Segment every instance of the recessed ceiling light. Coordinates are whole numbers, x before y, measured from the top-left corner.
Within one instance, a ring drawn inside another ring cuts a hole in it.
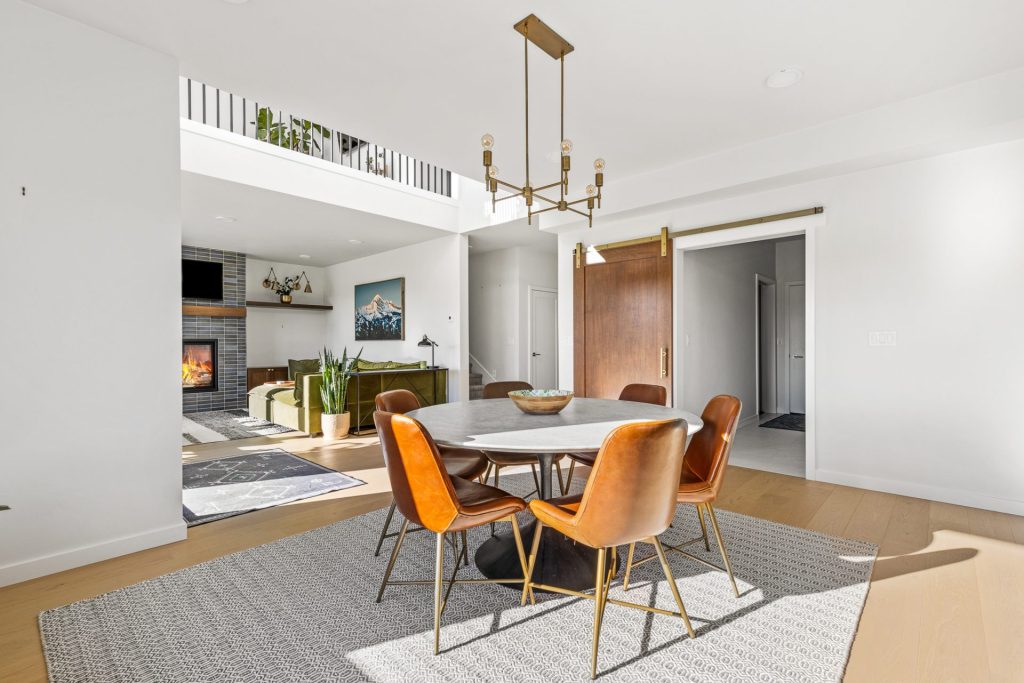
[[[231,223],[235,222],[238,220],[232,216],[223,215],[219,215],[214,218],[219,221]]]
[[[796,84],[802,79],[803,73],[800,69],[794,68],[782,68],[770,74],[765,81],[765,85],[770,88],[785,88]]]
[[[362,242],[362,240],[356,239],[349,239],[348,242],[354,244],[361,244]]]
[[[310,255],[306,254],[300,254],[299,257],[301,259],[310,259],[311,257]]]

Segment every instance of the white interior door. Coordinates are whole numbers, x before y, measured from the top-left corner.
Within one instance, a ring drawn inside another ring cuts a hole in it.
[[[789,381],[790,413],[805,413],[805,288],[803,284],[793,284],[787,286],[787,308],[789,356],[788,360],[789,372]]]
[[[536,389],[553,389],[558,387],[557,362],[557,291],[530,288],[530,316],[529,381]]]

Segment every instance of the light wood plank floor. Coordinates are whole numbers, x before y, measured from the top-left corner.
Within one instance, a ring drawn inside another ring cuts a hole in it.
[[[847,670],[846,681],[1024,681],[1024,518],[805,480],[733,466],[726,480],[721,508],[831,534],[879,543],[880,553]],[[359,437],[326,446],[317,438],[279,436],[185,447],[185,459],[207,459],[272,444],[367,481],[368,485],[191,528],[186,540],[0,589],[0,681],[34,682],[47,680],[36,618],[40,611],[90,597],[247,548],[306,531],[386,506],[390,501],[386,474],[375,437]]]

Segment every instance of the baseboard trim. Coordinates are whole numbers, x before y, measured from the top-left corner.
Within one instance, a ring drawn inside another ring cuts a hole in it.
[[[993,511],[1007,514],[1024,515],[1024,500],[1016,500],[996,497],[969,491],[956,490],[909,482],[857,475],[834,471],[817,469],[815,473],[817,481],[883,492]]]
[[[754,414],[740,420],[737,426],[737,429],[741,429],[751,425],[756,425],[759,419],[759,415]]]
[[[182,540],[187,537],[186,523],[182,520],[174,524],[132,535],[112,539],[92,545],[75,548],[62,552],[34,558],[11,564],[0,566],[0,587],[14,584],[154,547]]]

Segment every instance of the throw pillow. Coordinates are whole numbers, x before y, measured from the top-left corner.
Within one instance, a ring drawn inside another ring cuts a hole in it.
[[[289,373],[289,379],[295,381],[295,387],[294,392],[297,403],[300,407],[303,403],[303,384],[302,379],[304,375],[311,374],[315,374],[320,372],[320,363],[318,359],[309,359],[299,360],[289,359],[288,363]]]

